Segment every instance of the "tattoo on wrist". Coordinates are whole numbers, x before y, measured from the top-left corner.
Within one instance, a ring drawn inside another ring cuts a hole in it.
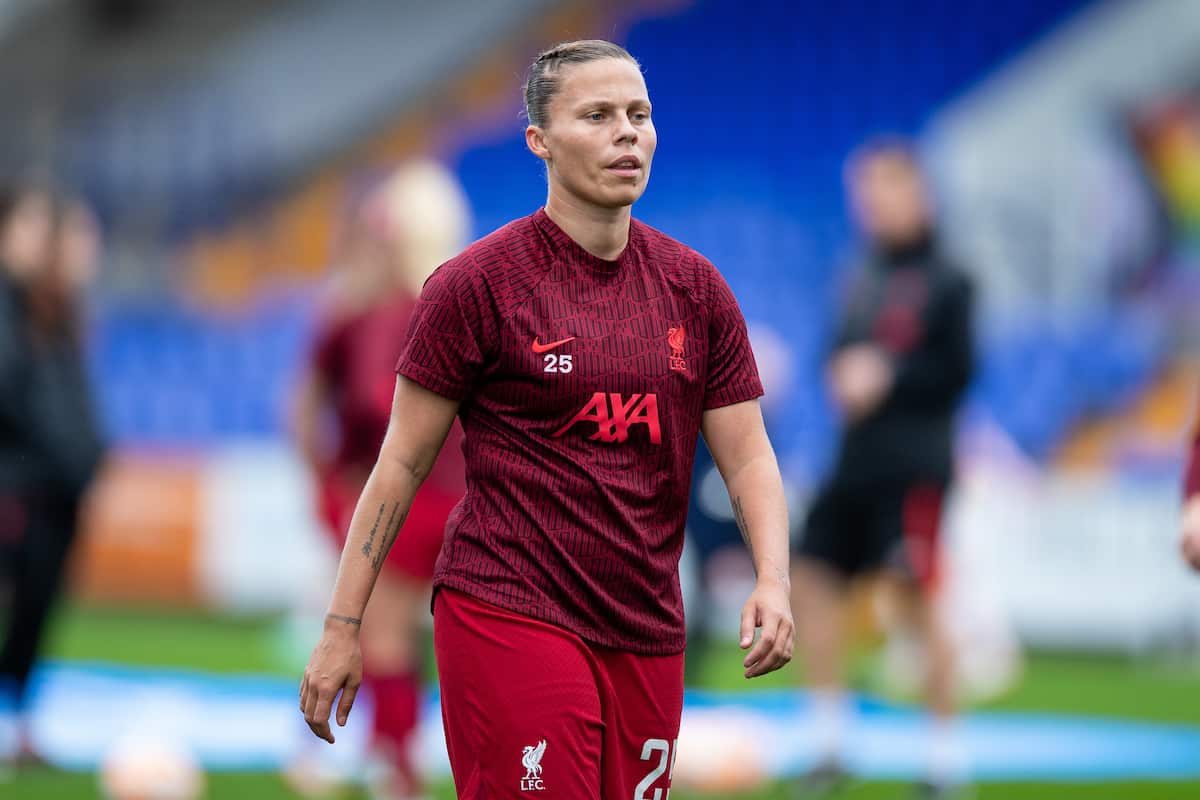
[[[326,619],[360,627],[362,623],[361,619],[339,614],[327,613]]]
[[[732,504],[735,520],[744,542],[753,557],[753,548],[749,533],[749,527],[746,519],[743,502],[740,495],[732,499]],[[784,585],[790,587],[790,577],[785,567],[773,565],[773,573],[775,578]],[[756,562],[755,567],[756,578],[758,575],[758,566]]]

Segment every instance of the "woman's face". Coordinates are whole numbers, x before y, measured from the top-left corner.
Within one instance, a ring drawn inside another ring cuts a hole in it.
[[[610,58],[565,67],[558,73],[559,87],[548,108],[548,120],[545,128],[529,126],[526,136],[530,149],[546,162],[553,192],[557,189],[597,208],[612,209],[630,206],[641,196],[646,187],[657,142],[646,86],[638,66],[624,59]]]

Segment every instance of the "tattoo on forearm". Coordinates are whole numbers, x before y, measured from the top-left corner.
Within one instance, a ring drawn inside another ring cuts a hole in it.
[[[372,567],[378,571],[395,541],[407,515],[407,511],[400,512],[400,503],[395,503],[389,516],[382,541],[372,560]]]
[[[737,526],[748,549],[752,549],[748,525],[746,519],[742,502],[740,495],[732,499],[732,505]]]
[[[748,549],[753,557],[753,548],[749,533],[749,529],[740,495],[732,499],[732,505],[737,526]],[[774,570],[776,579],[786,585],[790,586],[790,578],[786,568],[775,565]],[[757,576],[758,568],[756,563],[755,570]]]
[[[362,546],[361,551],[364,557],[370,558],[372,549],[374,544],[378,527],[386,504],[381,504],[377,512],[377,516],[371,529],[368,540]]]
[[[337,614],[330,613],[326,615],[326,619],[344,623],[356,626],[361,626],[362,620],[358,618]]]

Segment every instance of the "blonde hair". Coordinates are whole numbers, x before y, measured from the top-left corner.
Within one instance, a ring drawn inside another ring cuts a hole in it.
[[[395,276],[404,287],[416,294],[429,276],[437,267],[458,253],[466,245],[471,225],[470,211],[465,193],[455,176],[444,166],[432,160],[416,160],[401,165],[373,193],[371,204],[385,226],[394,264],[401,274]]]

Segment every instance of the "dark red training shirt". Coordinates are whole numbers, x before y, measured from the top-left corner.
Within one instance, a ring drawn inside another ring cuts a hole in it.
[[[465,433],[467,494],[452,514],[433,581],[502,607],[560,625],[597,644],[647,654],[675,654],[684,648],[683,612],[678,573],[693,459],[703,411],[756,398],[762,394],[742,315],[727,284],[706,258],[634,219],[628,246],[615,263],[592,257],[541,211],[490,234],[441,267],[425,285],[397,371],[434,392],[462,401],[460,415]]]

